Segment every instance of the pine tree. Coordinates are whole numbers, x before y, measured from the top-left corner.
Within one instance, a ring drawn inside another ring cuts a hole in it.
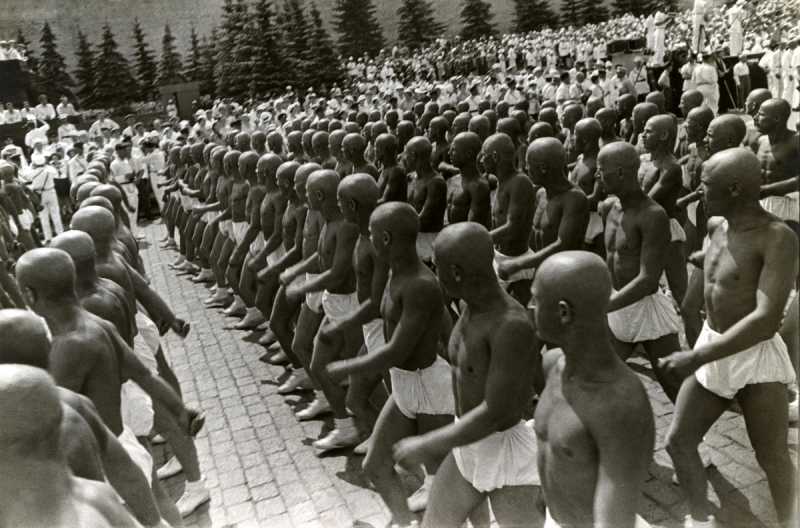
[[[416,49],[432,42],[443,32],[444,26],[434,19],[432,6],[425,0],[403,0],[397,11],[400,19],[398,27],[398,39],[402,44],[410,49]]]
[[[553,13],[547,0],[514,0],[515,6],[515,32],[526,32],[538,30],[548,27],[555,27],[558,23],[558,16]]]
[[[242,79],[241,69],[234,59],[234,54],[239,43],[240,38],[246,27],[247,7],[243,0],[226,0],[223,5],[222,22],[219,31],[219,39],[214,42],[216,51],[215,65],[216,92],[218,96],[231,97],[239,95],[247,90],[248,78]]]
[[[632,14],[636,16],[649,14],[655,10],[660,2],[657,0],[613,0],[612,4],[614,14],[618,16],[626,14]]]
[[[169,24],[166,23],[162,40],[162,49],[161,60],[158,67],[158,77],[157,82],[160,84],[168,84],[183,79],[181,58],[175,46],[175,38],[172,34]]]
[[[83,107],[90,108],[94,106],[94,70],[95,56],[92,47],[85,34],[78,30],[76,52],[77,64],[75,75],[78,85],[77,95]]]
[[[56,101],[62,95],[71,94],[70,88],[75,86],[75,82],[67,71],[64,57],[58,52],[56,38],[51,29],[49,23],[45,22],[43,26],[40,42],[42,52],[38,70],[41,92],[48,96],[49,101]]]
[[[299,0],[285,0],[282,17],[287,51],[287,82],[304,88],[309,84],[307,76],[308,68],[307,64],[312,60],[310,48],[309,29],[308,23]]]
[[[35,75],[38,74],[38,70],[39,62],[33,51],[29,40],[26,38],[21,29],[18,29],[16,40],[17,45],[23,47],[26,51],[27,63],[27,67],[30,72]]]
[[[185,75],[188,81],[197,81],[201,80],[202,70],[202,51],[198,36],[194,27],[192,24],[190,32],[190,47],[188,60],[186,66]]]
[[[156,87],[157,73],[157,65],[154,58],[154,54],[146,40],[146,36],[143,31],[138,20],[135,18],[133,30],[135,70],[139,88],[139,94],[141,99],[148,100],[155,98],[157,91]]]
[[[256,34],[254,41],[254,59],[251,74],[254,92],[259,95],[264,95],[276,92],[282,88],[286,79],[285,63],[281,50],[281,35],[271,0],[257,0],[254,6],[254,30]]]
[[[580,26],[583,22],[579,16],[578,5],[580,0],[562,0],[560,12],[560,19],[566,24],[574,26]]]
[[[372,0],[338,0],[334,8],[335,27],[339,34],[338,45],[341,56],[358,56],[364,53],[372,56],[380,52],[384,42],[381,28],[375,14],[375,6]]]
[[[102,40],[96,58],[94,66],[95,75],[94,92],[94,104],[100,108],[110,108],[123,105],[130,102],[132,96],[131,89],[135,82],[127,60],[118,50],[118,46],[109,24],[104,24],[103,29]]]
[[[577,8],[581,24],[596,24],[608,20],[608,11],[604,4],[595,0],[576,0]]]
[[[240,98],[246,96],[252,96],[253,90],[253,67],[255,60],[254,54],[259,36],[257,32],[257,25],[248,14],[248,4],[243,0],[237,0],[236,6],[241,22],[241,28],[235,37],[231,55],[232,69],[232,80],[230,97]]]
[[[213,97],[216,93],[216,85],[215,68],[217,51],[215,45],[218,33],[216,27],[212,31],[210,41],[203,37],[201,41],[201,63],[200,84],[199,88],[202,95]]]
[[[311,60],[308,64],[307,78],[319,92],[323,86],[330,88],[334,82],[340,81],[342,77],[341,67],[331,38],[324,27],[321,15],[315,3],[312,3],[310,9],[312,44],[310,51]]]
[[[495,29],[492,23],[493,15],[491,12],[491,6],[486,2],[482,0],[465,0],[460,14],[463,26],[460,32],[461,39],[475,39],[483,37],[496,35]]]

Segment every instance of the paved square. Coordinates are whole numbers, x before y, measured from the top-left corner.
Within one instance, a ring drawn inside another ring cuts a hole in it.
[[[248,332],[222,329],[230,320],[215,309],[206,309],[202,302],[209,295],[207,289],[173,273],[167,266],[176,253],[157,250],[157,241],[164,233],[160,224],[144,228],[151,246],[141,252],[153,287],[162,294],[178,315],[192,322],[192,331],[184,342],[171,333],[164,339],[165,351],[183,388],[185,401],[206,411],[206,425],[196,441],[201,468],[211,495],[211,502],[185,520],[188,527],[256,526],[306,528],[316,527],[335,528],[352,526],[355,521],[381,528],[389,522],[388,510],[360,473],[362,458],[345,451],[319,458],[310,443],[332,428],[332,420],[298,423],[293,413],[309,399],[299,396],[281,397],[275,390],[285,376],[284,370],[258,361],[264,350]],[[722,509],[716,515],[726,526],[776,526],[776,522],[765,478],[754,457],[741,416],[727,411],[706,437],[700,453],[714,466],[708,471],[713,502]],[[654,380],[646,362],[637,359],[630,362],[647,387],[657,422],[656,451],[639,509],[644,519],[657,526],[679,526],[687,512],[681,489],[672,483],[672,463],[664,448],[664,439],[672,418],[673,407]],[[181,474],[166,481],[172,497],[177,498],[184,487]],[[790,429],[790,450],[796,460],[797,429]],[[159,447],[158,462],[166,461],[164,449]]]

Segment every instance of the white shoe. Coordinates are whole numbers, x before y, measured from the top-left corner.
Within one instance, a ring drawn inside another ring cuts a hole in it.
[[[355,446],[359,440],[359,436],[355,427],[351,425],[350,427],[338,428],[333,429],[330,433],[323,438],[318,440],[313,443],[314,448],[318,449],[322,453],[327,451]]]
[[[432,475],[426,475],[426,476],[421,487],[416,490],[407,500],[408,506],[410,511],[416,513],[426,509],[433,477]]]
[[[324,414],[331,412],[330,405],[324,397],[321,398],[317,397],[309,406],[295,414],[296,418],[300,421],[305,421],[312,420]]]
[[[798,395],[793,401],[789,403],[788,410],[788,423],[796,423],[800,418],[799,414],[798,403],[800,400],[800,395]]]
[[[166,439],[160,434],[156,434],[151,440],[151,444],[153,445],[157,445],[166,444]]]
[[[305,370],[300,369],[298,370],[294,370],[287,380],[277,389],[278,394],[285,395],[300,390],[308,390],[312,389],[311,380]]]
[[[243,316],[246,312],[247,307],[242,299],[238,295],[234,297],[234,302],[227,308],[222,312],[226,315],[231,315],[231,316],[239,314]]]
[[[358,455],[366,455],[371,445],[372,436],[371,435],[353,449],[353,454]]]
[[[174,455],[162,466],[157,470],[157,477],[161,480],[167,479],[180,473],[183,469],[180,463]]]
[[[692,518],[691,515],[686,515],[684,519],[684,528],[715,528],[716,524],[715,519],[713,515],[708,515],[707,521],[698,521]]]
[[[210,495],[205,486],[205,479],[201,479],[195,482],[186,482],[185,492],[176,503],[176,505],[181,517],[187,517],[197,509],[201,505],[210,500]]]

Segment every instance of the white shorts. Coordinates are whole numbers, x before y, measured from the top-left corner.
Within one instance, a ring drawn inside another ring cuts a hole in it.
[[[584,239],[585,243],[591,243],[596,237],[604,232],[604,228],[603,221],[601,217],[597,211],[591,211],[589,216],[589,220],[586,231]]]
[[[383,319],[377,318],[362,326],[363,337],[367,352],[370,353],[385,345],[386,344],[383,325]]]
[[[263,232],[259,232],[256,238],[251,244],[249,248],[249,254],[253,257],[257,256],[260,251],[263,250],[266,245],[266,242],[263,235]]]
[[[339,320],[353,313],[360,305],[356,293],[343,294],[331,293],[326,290],[322,292],[321,301],[322,307],[327,318],[333,321]]]
[[[232,222],[232,231],[233,239],[238,246],[243,240],[249,225],[247,222]]]
[[[225,235],[226,237],[231,238],[231,228],[232,224],[231,220],[222,220],[219,224],[219,231]]]
[[[278,248],[267,256],[267,265],[272,266],[276,263],[286,255],[286,251],[282,243]]]
[[[777,332],[773,337],[750,348],[718,360],[703,365],[695,373],[696,379],[704,388],[723,398],[732,399],[739,390],[750,384],[776,382],[792,385],[795,381],[795,372],[789,357],[786,345]],[[696,347],[718,338],[720,334],[712,330],[705,322],[697,341]]]
[[[698,200],[687,205],[686,209],[688,218],[692,225],[697,226],[697,211],[699,203]]]
[[[428,367],[414,371],[409,371],[394,367],[389,370],[392,387],[392,397],[401,413],[409,419],[415,419],[417,414],[442,415],[453,415],[455,406],[452,385],[452,375],[451,366],[441,356],[437,355],[436,360]]]
[[[552,517],[550,513],[549,509],[546,509],[546,518],[544,523],[543,528],[562,528]],[[638,514],[635,517],[635,521],[634,528],[649,528],[652,526]]]
[[[181,205],[184,211],[188,211],[191,207],[191,198],[188,196],[181,193],[179,196]]]
[[[796,191],[782,196],[769,196],[761,200],[760,203],[765,210],[780,218],[785,221],[789,220],[796,222],[800,222],[800,193]]]
[[[509,486],[541,486],[537,464],[537,442],[533,427],[524,421],[519,423],[503,431],[493,432],[488,436],[469,445],[457,447],[452,450],[456,465],[464,478],[478,491],[484,493]]]
[[[609,328],[618,340],[627,343],[637,343],[654,340],[670,334],[676,333],[680,330],[681,320],[671,299],[660,290],[628,306],[607,314]]]
[[[506,280],[500,279],[498,275],[498,280],[500,284],[504,289],[509,286],[509,285],[522,280],[528,280],[533,278],[535,274],[535,268],[526,268],[515,273]],[[497,273],[500,263],[505,262],[513,258],[517,258],[523,256],[528,256],[534,254],[533,250],[529,249],[524,253],[517,257],[512,257],[501,253],[495,248],[493,266],[496,273]]]
[[[432,262],[434,254],[434,241],[439,232],[421,232],[417,234],[416,247],[418,255],[423,262]]]
[[[678,220],[674,218],[670,218],[670,232],[671,236],[670,240],[671,242],[682,241],[686,241],[686,236],[685,232],[683,228]]]
[[[144,446],[140,444],[132,430],[127,427],[123,427],[123,431],[117,438],[122,446],[131,458],[134,463],[141,469],[150,485],[152,485],[153,459],[151,455]]]
[[[219,214],[218,212],[214,211],[207,211],[201,216],[201,220],[206,223],[209,223],[215,219]]]
[[[318,314],[322,312],[322,291],[307,293],[305,297],[305,302],[308,307],[314,312]],[[306,281],[312,280],[320,274],[306,273]]]

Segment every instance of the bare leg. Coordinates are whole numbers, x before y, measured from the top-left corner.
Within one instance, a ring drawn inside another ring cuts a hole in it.
[[[797,509],[797,498],[794,491],[794,466],[789,456],[787,443],[788,427],[788,404],[786,386],[780,383],[773,382],[748,385],[739,391],[736,398],[742,410],[749,437],[759,464],[766,473],[769,486],[779,520],[785,526],[796,526],[794,522]]]
[[[686,258],[684,247],[684,243],[679,241],[675,241],[670,243],[665,265],[665,271],[669,287],[673,297],[677,302],[681,302],[686,293],[688,279],[687,275]]]
[[[346,406],[346,392],[340,384],[331,380],[326,371],[326,366],[333,361],[340,359],[348,359],[354,357],[363,343],[361,327],[345,331],[342,336],[335,336],[329,339],[324,339],[317,335],[314,344],[314,349],[311,364],[311,374],[322,390],[331,406],[335,418],[343,419],[348,417]],[[328,323],[327,315],[322,324]]]
[[[680,350],[680,346],[679,339],[677,334],[670,334],[657,339],[642,343],[657,379],[668,397],[671,401],[675,402],[681,384],[664,373],[658,362],[659,359],[666,357],[676,351]]]
[[[542,502],[542,491],[540,486],[510,486],[495,490],[489,493],[492,510],[500,528],[512,528],[522,526],[541,528],[544,524],[544,518],[538,505]]]
[[[292,319],[299,313],[302,302],[295,303],[291,303],[286,299],[284,286],[280,286],[275,298],[270,317],[270,328],[275,335],[283,351],[289,358],[294,369],[307,367],[308,365],[301,362],[299,358],[295,353],[293,347],[294,335],[292,327]],[[301,323],[298,319],[298,329]]]
[[[363,435],[368,436],[371,432],[378,415],[377,411],[370,402],[371,395],[377,390],[380,391],[380,395],[383,405],[388,396],[382,383],[382,374],[363,373],[350,376],[350,384],[347,392],[346,401],[346,407],[352,412]],[[366,344],[360,350],[359,355],[364,355],[367,353],[366,348]]]
[[[693,267],[689,280],[686,293],[681,304],[681,316],[683,320],[687,339],[689,346],[693,347],[696,342],[702,328],[703,320],[701,312],[704,304],[703,293],[703,282],[704,284],[703,270]]]
[[[215,274],[218,286],[224,288],[228,286],[227,276],[226,272],[228,263],[230,259],[231,254],[235,248],[234,242],[226,236],[219,254],[219,257],[217,263],[217,269],[215,270]]]
[[[392,514],[392,521],[403,526],[410,524],[414,517],[408,507],[405,493],[402,483],[395,471],[392,450],[395,443],[402,439],[415,434],[417,430],[415,421],[408,418],[400,412],[392,397],[389,397],[379,415],[373,434],[373,440],[363,464],[365,475],[373,484]],[[469,508],[463,518],[473,509]]]
[[[306,370],[309,375],[316,384],[311,368],[311,361],[314,344],[314,338],[316,335],[323,317],[321,313],[317,313],[310,309],[304,301],[301,306],[294,337],[291,348]]]
[[[181,430],[174,418],[159,402],[154,401],[153,405],[155,412],[155,429],[164,436],[182,467],[188,481],[195,482],[201,478],[201,475],[197,453],[192,437],[185,431]]]
[[[457,466],[451,452],[445,458],[440,467],[433,482],[426,511],[423,518],[422,527],[427,528],[460,528],[471,513],[484,502],[484,495],[476,490],[462,475]],[[528,526],[532,518],[528,518],[519,526]]]
[[[672,459],[678,479],[687,497],[690,513],[695,520],[701,521],[706,520],[711,511],[707,493],[707,481],[704,466],[697,449],[704,435],[726,409],[731,402],[712,393],[700,385],[695,376],[691,375],[682,383],[675,405],[675,414],[667,437],[666,448]]]

